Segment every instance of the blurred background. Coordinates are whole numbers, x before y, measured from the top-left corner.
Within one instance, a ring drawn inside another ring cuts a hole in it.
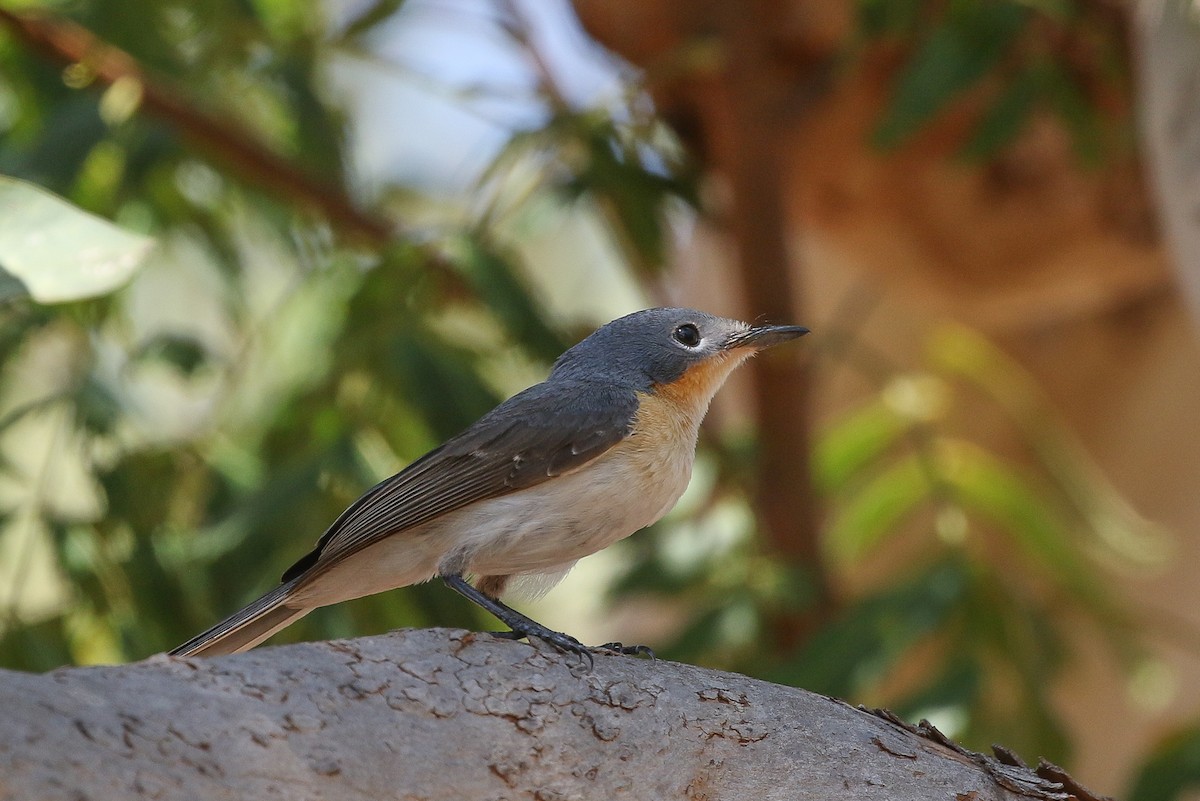
[[[648,305],[689,305],[745,319],[808,324],[814,335],[755,361],[718,398],[704,428],[692,487],[665,521],[580,564],[564,583],[525,611],[588,642],[646,642],[662,657],[742,672],[928,720],[972,748],[1000,741],[1031,761],[1045,756],[1099,791],[1139,800],[1200,797],[1200,292],[1200,16],[1182,0],[745,0],[330,0],[323,4],[269,0],[0,0],[0,226],[0,666],[26,670],[137,660],[176,645],[270,588],[350,501],[514,392],[542,379],[558,353],[608,319]],[[316,611],[274,642],[373,634],[405,626],[495,627],[495,622],[436,584]]]

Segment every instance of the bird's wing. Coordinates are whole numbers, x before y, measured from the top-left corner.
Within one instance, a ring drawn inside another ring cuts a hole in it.
[[[389,535],[393,535],[470,504],[530,487],[572,470],[596,458],[630,434],[638,404],[635,394],[598,383],[558,381],[552,384],[538,384],[508,399],[459,435],[372,488],[346,509],[322,536],[314,550],[293,565],[282,577],[285,582],[316,566],[339,560]]]

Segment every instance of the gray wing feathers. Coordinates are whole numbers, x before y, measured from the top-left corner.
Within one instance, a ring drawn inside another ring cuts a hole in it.
[[[283,584],[211,628],[169,652],[176,656],[190,656],[199,655],[212,656],[236,653],[253,647],[271,635],[307,613],[310,609],[289,607],[285,603],[298,582],[294,580]]]
[[[409,529],[469,504],[526,488],[584,465],[630,435],[639,400],[631,391],[622,391],[605,384],[580,381],[563,381],[538,385],[510,398],[464,432],[365,493],[334,522],[321,538],[316,549],[283,574],[286,581],[300,576],[318,563],[327,564],[355,552],[385,536]]]

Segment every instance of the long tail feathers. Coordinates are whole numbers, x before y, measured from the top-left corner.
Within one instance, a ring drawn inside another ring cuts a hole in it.
[[[312,609],[291,607],[286,604],[298,581],[292,580],[281,585],[211,628],[169,652],[173,656],[213,656],[237,653],[252,648],[278,631],[308,613]]]

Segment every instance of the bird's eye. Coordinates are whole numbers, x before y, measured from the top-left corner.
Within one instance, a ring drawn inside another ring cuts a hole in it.
[[[701,341],[701,337],[698,328],[693,324],[687,323],[678,326],[674,329],[673,334],[674,339],[686,347],[693,348],[699,345]]]

